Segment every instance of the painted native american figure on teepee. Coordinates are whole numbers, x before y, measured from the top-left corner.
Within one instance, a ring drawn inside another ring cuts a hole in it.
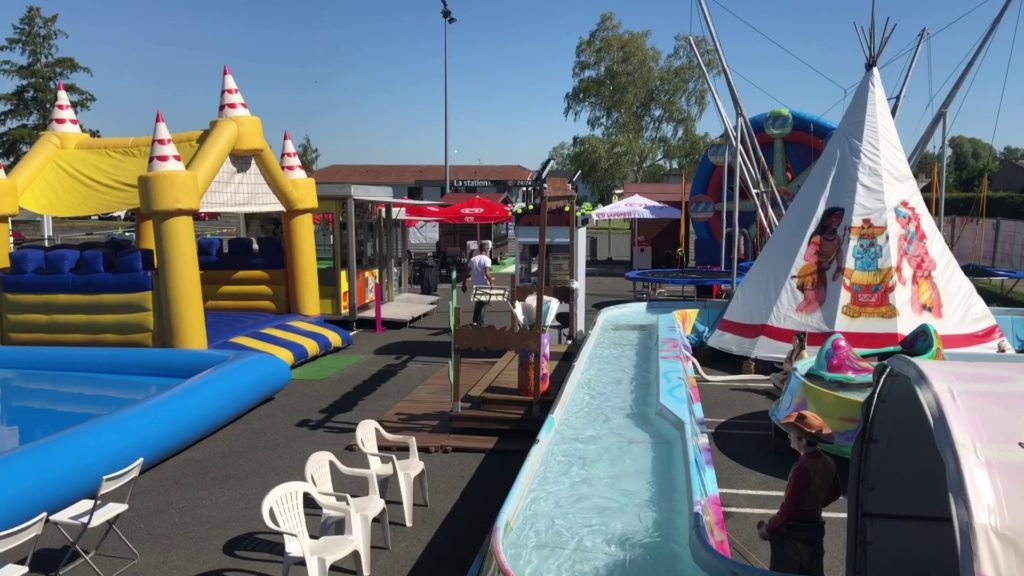
[[[849,230],[851,242],[855,242],[851,251],[854,262],[853,268],[845,268],[843,286],[850,294],[850,301],[842,307],[842,313],[852,318],[867,317],[895,318],[898,310],[890,303],[889,295],[895,290],[892,267],[880,265],[886,233],[886,227],[873,225],[870,219],[865,218],[860,226]]]
[[[843,117],[769,241],[745,277],[708,342],[712,347],[741,356],[780,361],[786,356],[795,334],[807,331],[807,352],[815,353],[833,333],[841,333],[855,349],[895,347],[902,338],[927,322],[937,331],[944,348],[995,352],[1003,336],[992,314],[954,258],[927,209],[902,147],[877,68],[878,48],[867,51],[866,72]]]

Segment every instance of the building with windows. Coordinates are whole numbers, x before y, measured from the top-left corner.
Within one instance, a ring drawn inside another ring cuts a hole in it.
[[[339,184],[385,186],[391,187],[395,198],[408,198],[420,200],[440,200],[444,190],[444,165],[404,165],[394,164],[350,165],[336,164],[319,169],[312,174],[318,185],[335,185]],[[505,194],[513,204],[522,197],[523,190],[530,186],[533,173],[531,169],[518,165],[450,165],[451,176],[450,193],[494,193]]]

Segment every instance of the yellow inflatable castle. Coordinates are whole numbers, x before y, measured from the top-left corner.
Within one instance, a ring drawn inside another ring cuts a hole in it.
[[[250,113],[229,71],[225,66],[218,117],[205,130],[171,134],[159,111],[152,138],[94,138],[82,132],[63,87],[59,85],[50,123],[26,155],[0,183],[0,234],[9,235],[10,219],[22,209],[55,217],[79,217],[128,210],[136,212],[135,245],[93,242],[76,246],[32,247],[0,252],[0,303],[2,344],[124,346],[250,349],[270,353],[292,365],[350,343],[349,333],[321,321],[312,213],[318,208],[314,181],[306,175],[286,133],[279,165],[264,136],[260,119]],[[224,245],[220,238],[197,238],[192,215],[212,210],[281,212],[281,233],[261,239],[232,238]]]

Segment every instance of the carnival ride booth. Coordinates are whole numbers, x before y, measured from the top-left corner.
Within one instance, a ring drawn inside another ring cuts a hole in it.
[[[519,209],[514,213],[515,221],[514,232],[517,246],[513,276],[515,301],[524,301],[536,288],[539,266],[544,264],[545,294],[558,300],[562,309],[557,315],[559,331],[572,339],[582,338],[585,332],[586,258],[587,223],[589,219],[585,216],[576,216],[570,202],[553,200],[548,211],[547,223],[543,238],[546,246],[544,262],[539,262],[541,235],[539,210]]]
[[[865,402],[862,415],[863,425],[852,452],[848,493],[847,574],[851,576],[901,574],[1017,574],[1024,565],[1024,523],[1019,512],[1024,508],[1024,496],[1019,489],[1022,477],[1019,415],[1024,411],[1020,355],[1009,354],[951,353],[944,362],[896,356],[874,370],[875,386]]]
[[[316,277],[312,216],[317,206],[314,184],[288,152],[291,142],[286,138],[281,166],[265,141],[259,117],[251,116],[226,68],[220,115],[207,130],[171,134],[158,112],[153,138],[94,138],[81,132],[61,86],[50,125],[6,179],[0,181],[0,229],[22,208],[54,217],[75,217],[137,209],[136,245],[90,243],[0,254],[0,266],[5,267],[2,283],[3,344],[135,346],[256,350],[270,354],[291,365],[351,343],[349,334],[321,322]],[[197,239],[192,217],[196,211],[281,212],[282,238],[232,239],[223,247],[218,239]]]
[[[317,188],[320,207],[314,217],[319,288],[321,295],[321,312],[328,317],[346,319],[354,323],[360,319],[375,319],[376,311],[370,305],[376,303],[376,285],[380,285],[381,294],[382,320],[409,322],[430,313],[436,308],[437,296],[408,294],[409,264],[406,206],[431,207],[439,202],[393,198],[392,187],[339,184],[320,184]]]

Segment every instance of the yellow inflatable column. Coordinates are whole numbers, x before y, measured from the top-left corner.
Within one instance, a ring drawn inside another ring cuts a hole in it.
[[[136,245],[139,249],[147,249],[153,251],[155,256],[156,245],[155,242],[153,222],[152,218],[148,215],[143,214],[140,210],[135,213],[135,223]]]
[[[308,316],[317,316],[321,313],[313,219],[311,211],[291,211],[284,213],[283,224],[286,264],[289,282],[289,303],[291,312]],[[311,184],[313,179],[305,179]],[[299,182],[293,180],[293,185]]]
[[[198,181],[195,174],[186,171],[161,115],[158,111],[149,163],[149,172],[139,177],[141,213],[151,217],[156,244],[156,255],[160,265],[157,276],[162,315],[158,338],[163,345],[176,348],[206,349],[207,342],[194,227],[192,216],[199,208],[200,198]]]
[[[269,179],[271,185],[280,188],[284,193],[279,195],[285,208],[283,221],[286,264],[288,275],[289,304],[291,312],[308,316],[319,316],[321,309],[312,213],[317,209],[317,201],[315,181],[307,177],[289,135],[285,132],[280,161],[280,171],[264,169],[264,173],[270,173],[275,176]],[[273,158],[269,150],[264,150],[260,159],[263,164],[270,164]]]
[[[0,268],[10,268],[10,252],[11,248],[10,235],[10,218],[18,214],[17,188],[14,183],[6,180],[0,180],[0,241],[4,242],[0,250]]]

